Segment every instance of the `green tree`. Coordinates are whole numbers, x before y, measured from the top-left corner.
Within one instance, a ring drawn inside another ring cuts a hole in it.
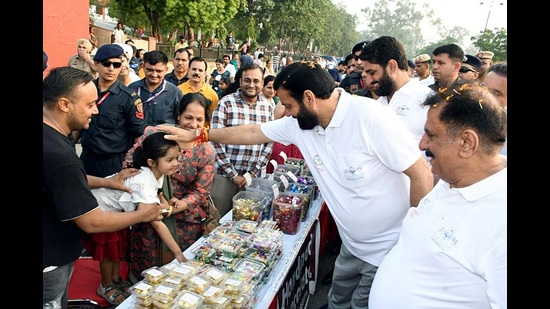
[[[425,45],[425,41],[422,34],[422,24],[428,27],[436,28],[440,26],[440,20],[436,19],[432,19],[433,15],[433,11],[424,3],[419,11],[416,7],[416,3],[410,0],[381,0],[376,3],[375,9],[367,8],[362,10],[366,16],[368,31],[371,40],[384,35],[392,36],[399,40],[403,45],[409,58],[413,57],[421,46]]]
[[[507,33],[506,29],[502,28],[495,28],[494,31],[489,29],[480,32],[479,36],[473,36],[471,39],[474,45],[479,48],[479,51],[483,50],[487,50],[491,51],[495,54],[493,58],[494,61],[507,61]]]
[[[125,19],[129,16],[145,16],[150,23],[151,27],[151,32],[158,41],[162,42],[162,34],[183,29],[189,31],[189,37],[194,39],[193,28],[203,29],[208,33],[214,33],[219,27],[224,25],[228,20],[232,19],[245,0],[226,0],[222,1],[200,0],[112,0],[110,7],[111,17],[117,17],[121,22],[126,23]]]

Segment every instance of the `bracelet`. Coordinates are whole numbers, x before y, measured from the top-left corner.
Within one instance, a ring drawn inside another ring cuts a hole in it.
[[[166,217],[170,217],[171,214],[173,210],[173,206],[170,206],[169,210]]]
[[[206,127],[198,128],[196,129],[195,134],[197,136],[195,144],[195,146],[201,145],[200,144],[208,142],[209,132],[209,128],[207,125]]]

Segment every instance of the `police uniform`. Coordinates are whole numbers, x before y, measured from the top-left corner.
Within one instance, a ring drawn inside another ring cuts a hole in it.
[[[339,87],[344,88],[345,91],[349,93],[353,93],[361,89],[362,88],[361,81],[361,74],[360,74],[356,72],[351,73],[353,74],[349,74],[340,82]]]
[[[88,130],[81,131],[81,139],[82,151],[81,158],[85,165],[87,174],[101,177],[105,177],[113,174],[121,170],[125,154],[134,145],[134,139],[142,135],[146,126],[144,119],[143,108],[140,97],[132,90],[117,80],[107,91],[98,94],[98,106],[99,114],[93,116]],[[93,82],[98,86],[98,79]]]
[[[441,86],[441,85],[439,81],[436,81],[432,84],[427,86],[433,90],[433,91],[438,92]],[[457,79],[448,85],[451,85],[456,83],[462,80],[459,76]]]

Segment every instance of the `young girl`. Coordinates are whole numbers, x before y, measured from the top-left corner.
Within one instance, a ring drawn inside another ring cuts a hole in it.
[[[170,228],[180,247],[184,251],[206,233],[208,233],[219,224],[220,215],[215,207],[207,207],[215,172],[215,152],[211,143],[202,143],[197,146],[194,141],[189,143],[178,142],[179,150],[177,169],[169,178],[172,192],[164,192],[166,197],[174,208],[170,216],[166,216],[163,221]],[[164,246],[149,223],[139,223],[133,225],[130,234],[129,248],[130,264],[130,275],[133,282],[142,280],[142,271],[154,266],[161,266],[173,260],[174,256],[170,250]],[[204,126],[206,121],[209,117],[208,109],[209,101],[200,93],[191,93],[184,94],[178,105],[177,126],[187,130],[195,130]],[[150,126],[145,129],[144,133],[127,153],[123,165],[132,163],[132,157],[135,150],[140,145],[142,140],[150,135],[161,131],[156,127]]]
[[[149,135],[140,146],[136,148],[133,154],[133,167],[141,169],[141,173],[125,180],[125,185],[131,189],[132,193],[106,188],[95,189],[91,191],[96,198],[101,209],[105,211],[134,211],[141,203],[148,204],[152,203],[159,204],[170,214],[173,209],[159,192],[163,185],[164,175],[171,175],[176,171],[178,160],[179,150],[178,143],[164,139],[165,133],[160,132]],[[113,305],[117,305],[123,302],[125,298],[129,296],[127,289],[130,284],[122,280],[119,274],[120,258],[126,253],[128,242],[128,229],[106,233],[85,234],[84,245],[94,259],[100,261],[100,270],[102,277],[97,293]],[[172,252],[178,261],[182,262],[186,260],[181,249],[165,224],[161,221],[152,221],[151,224],[162,240]]]

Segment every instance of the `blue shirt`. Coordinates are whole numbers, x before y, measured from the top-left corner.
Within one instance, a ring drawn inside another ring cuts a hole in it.
[[[146,78],[130,83],[129,87],[134,90],[140,97],[143,103],[144,119],[147,124],[153,126],[161,124],[177,124],[178,105],[183,95],[180,89],[173,84],[164,80],[162,82],[156,89],[150,92],[146,86],[145,79]]]

